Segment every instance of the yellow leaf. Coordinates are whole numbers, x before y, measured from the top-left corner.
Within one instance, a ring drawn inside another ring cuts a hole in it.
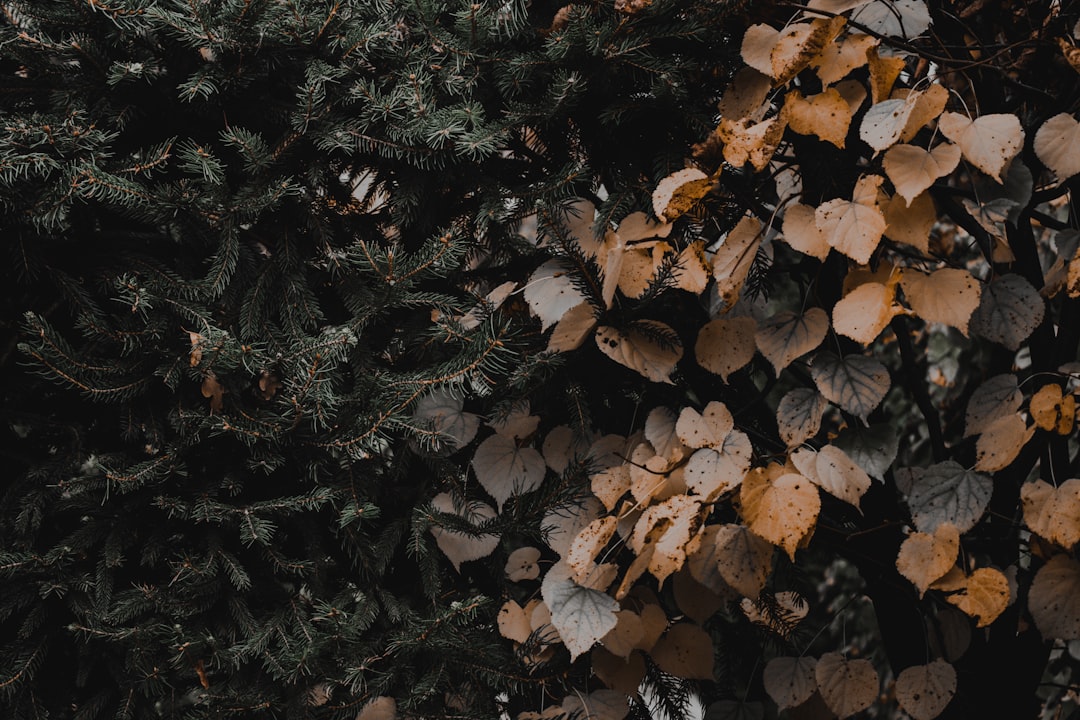
[[[955,170],[961,157],[961,152],[959,146],[949,143],[942,143],[929,152],[919,147],[911,145],[896,145],[888,149],[883,159],[883,168],[896,189],[909,205],[919,195],[930,187],[937,179],[947,176]]]
[[[719,318],[713,319],[700,328],[694,350],[698,365],[710,372],[720,375],[726,384],[731,374],[747,365],[753,358],[756,352],[755,334],[757,327],[755,320],[751,317]]]
[[[664,220],[671,221],[679,217],[699,201],[715,186],[716,178],[707,176],[704,172],[695,168],[686,168],[670,175],[659,182],[652,195],[652,202],[655,215]]]
[[[907,62],[903,57],[889,56],[880,56],[877,47],[872,47],[867,52],[871,90],[871,101],[875,104],[890,97],[893,85]]]
[[[797,706],[807,701],[817,691],[817,682],[815,674],[817,659],[809,656],[800,657],[776,657],[769,661],[764,668],[763,677],[764,688],[767,693],[777,704],[780,710]]]
[[[899,572],[916,586],[921,597],[931,585],[946,574],[955,564],[959,550],[959,532],[955,526],[950,523],[943,523],[938,526],[933,535],[921,532],[912,533],[901,544],[896,562],[896,566]]]
[[[1002,416],[989,424],[977,440],[975,469],[990,472],[1001,470],[1011,463],[1034,434],[1035,426],[1028,427],[1023,417],[1017,414]]]
[[[839,148],[843,148],[852,116],[853,111],[847,102],[836,89],[831,88],[821,93],[804,98],[800,91],[794,90],[787,95],[785,108],[788,116],[788,127],[795,133],[806,135],[816,135],[821,141],[829,142]]]
[[[927,322],[938,322],[958,329],[967,336],[969,318],[979,305],[981,294],[981,284],[966,269],[942,268],[928,275],[913,269],[905,269],[901,275],[900,282],[908,302],[916,314]]]
[[[824,261],[831,249],[826,237],[817,226],[815,216],[815,208],[797,203],[789,206],[785,212],[782,227],[782,239],[797,251]]]
[[[885,207],[884,214],[887,224],[885,233],[891,240],[914,247],[925,254],[929,254],[929,239],[931,231],[938,219],[937,210],[929,193],[923,192],[908,203],[899,194],[890,199]]]
[[[902,709],[915,720],[933,720],[943,712],[954,696],[957,686],[957,675],[953,667],[946,661],[939,659],[926,665],[907,667],[897,677],[895,687],[897,699]]]
[[[617,522],[617,518],[613,516],[606,516],[593,521],[578,533],[571,545],[569,551],[564,558],[571,572],[570,578],[580,583],[593,569],[596,558],[614,534]]]
[[[721,245],[715,251],[712,258],[713,275],[717,282],[717,291],[724,302],[726,309],[730,309],[738,299],[741,289],[761,243],[763,227],[758,218],[747,216],[739,221],[723,240]]]
[[[1041,480],[1027,483],[1021,487],[1021,492],[1024,520],[1030,530],[1045,539],[1070,549],[1080,540],[1080,479],[1073,478],[1066,481],[1056,488]]]
[[[793,23],[779,33],[770,55],[771,70],[770,74],[774,79],[776,85],[783,85],[796,76],[800,71],[808,66],[840,33],[846,22],[846,18],[840,17],[818,18],[806,23]]]
[[[1033,143],[1034,150],[1040,161],[1056,175],[1059,182],[1080,173],[1080,124],[1068,113],[1060,113],[1047,120],[1036,133]]]
[[[722,119],[716,131],[718,138],[724,143],[723,154],[725,161],[737,168],[741,168],[746,162],[750,162],[755,171],[760,172],[768,166],[784,134],[787,124],[787,113],[782,111],[779,115],[760,121],[735,117]]]
[[[503,604],[497,616],[497,625],[501,636],[519,643],[526,642],[531,634],[532,630],[528,617],[520,605],[512,599]]]
[[[865,659],[848,659],[838,652],[830,652],[821,656],[815,668],[815,675],[820,693],[827,706],[842,719],[870,707],[878,697],[880,680],[871,662]]]
[[[910,115],[900,138],[902,142],[910,142],[921,129],[928,123],[940,116],[946,106],[949,96],[949,92],[943,85],[933,84],[924,91],[904,91],[910,94],[916,92],[915,106]]]
[[[789,311],[778,312],[759,327],[755,337],[757,346],[765,357],[773,366],[777,375],[796,359],[818,347],[827,334],[829,327],[829,318],[823,309],[815,307],[807,310],[801,317]]]
[[[603,353],[617,362],[637,372],[651,381],[673,384],[670,376],[683,353],[682,345],[677,343],[677,338],[670,327],[657,321],[641,320],[624,331],[608,326],[601,326],[596,330],[595,338],[598,346]],[[669,342],[662,344],[655,338],[657,334],[670,338]]]
[[[676,287],[696,295],[704,291],[707,286],[711,269],[704,253],[704,241],[698,240],[692,242],[679,252],[675,262],[675,267],[672,276]]]
[[[597,324],[597,318],[596,311],[589,302],[583,302],[568,310],[557,322],[548,343],[547,352],[569,352],[581,346]]]
[[[713,680],[714,652],[712,640],[708,633],[695,624],[682,622],[673,625],[650,652],[650,656],[660,669],[671,675],[686,679]]]
[[[951,571],[932,585],[931,589],[940,589],[953,594],[946,594],[946,600],[977,621],[977,627],[985,627],[992,623],[1008,606],[1010,599],[1010,592],[1007,578],[1004,574],[994,568],[979,568],[966,578],[961,571]]]
[[[946,112],[939,118],[938,129],[961,148],[964,157],[976,167],[999,182],[1002,182],[1001,174],[1023,146],[1024,132],[1018,118],[1011,114],[990,114],[981,116],[974,120],[958,113]]]
[[[820,496],[814,484],[801,475],[793,473],[784,474],[774,480],[770,479],[765,472],[751,471],[742,482],[740,501],[742,515],[751,531],[773,544],[782,547],[793,561],[796,550],[815,525],[820,508]]]
[[[704,412],[700,414],[692,408],[683,408],[676,423],[676,432],[680,440],[690,448],[721,447],[726,437],[734,428],[733,416],[724,404],[718,401],[710,401],[704,409]]]
[[[1045,639],[1080,640],[1080,563],[1066,555],[1055,555],[1037,572],[1029,593],[1028,606],[1037,628]]]
[[[886,284],[874,282],[863,283],[844,296],[833,308],[832,324],[836,332],[866,345],[871,344],[895,316],[904,312],[903,308],[895,302],[895,292],[896,284],[894,280]]]
[[[1056,384],[1048,384],[1039,389],[1032,397],[1030,404],[1030,411],[1035,424],[1044,430],[1063,435],[1070,435],[1073,429],[1076,413],[1076,403],[1073,395],[1063,395],[1061,387]]]
[[[664,263],[665,255],[674,249],[668,243],[661,241],[646,241],[624,249],[618,266],[617,287],[628,298],[638,298],[646,292],[656,276],[659,269]],[[609,291],[608,278],[605,276],[605,302]]]
[[[726,583],[743,595],[751,599],[756,599],[764,586],[772,567],[773,545],[753,533],[744,525],[724,524],[717,529],[714,540],[718,571]]]
[[[883,180],[882,176],[871,175],[860,178],[854,191],[853,200],[835,199],[822,204],[815,211],[816,224],[826,238],[829,245],[861,264],[868,263],[886,228],[887,223],[877,203],[877,190]]]
[[[840,80],[857,68],[867,64],[867,51],[871,48],[877,46],[880,40],[869,35],[853,32],[845,36],[842,40],[828,44],[810,64],[817,69],[818,76],[824,86],[830,85]]]

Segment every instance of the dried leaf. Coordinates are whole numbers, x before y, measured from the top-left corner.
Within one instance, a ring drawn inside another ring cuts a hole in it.
[[[544,330],[558,322],[568,311],[587,300],[571,281],[572,272],[568,264],[563,259],[553,258],[542,264],[531,276],[524,290],[524,296],[534,315],[540,319]]]
[[[512,552],[508,557],[504,570],[510,582],[518,582],[526,580],[532,580],[538,578],[540,573],[538,562],[542,554],[536,547],[522,547]]]
[[[870,487],[871,481],[868,475],[839,448],[833,445],[825,445],[816,454],[814,475],[806,475],[810,480],[830,494],[858,508],[862,497]]]
[[[927,322],[937,322],[957,328],[966,336],[970,317],[979,306],[982,286],[966,269],[942,268],[928,275],[913,269],[904,269],[900,280],[906,299],[917,315]]]
[[[712,259],[713,275],[717,282],[717,291],[724,303],[725,309],[730,309],[738,299],[743,285],[761,242],[763,227],[758,218],[746,216],[729,232],[720,246],[716,248]]]
[[[784,215],[782,227],[782,239],[799,252],[824,261],[832,248],[825,235],[816,225],[815,209],[809,206],[795,203],[789,206]]]
[[[787,127],[787,112],[782,113],[766,120],[757,121],[747,118],[723,118],[716,131],[716,135],[723,144],[723,154],[725,161],[737,168],[741,168],[748,161],[757,172],[764,170],[772,159]]]
[[[756,599],[764,586],[772,567],[773,545],[756,535],[743,525],[725,524],[716,529],[714,540],[718,571],[725,582],[741,594],[752,599]]]
[[[941,523],[932,534],[917,532],[909,535],[900,546],[896,564],[898,571],[915,585],[921,597],[931,585],[946,574],[955,565],[959,549],[959,533],[956,527],[950,523]]]
[[[824,310],[813,306],[800,316],[788,311],[778,312],[760,326],[756,334],[756,343],[762,354],[773,366],[777,375],[794,360],[817,348],[825,337],[829,328],[829,320]]]
[[[556,324],[548,343],[547,352],[568,352],[579,348],[597,325],[597,313],[590,303],[584,302],[575,306],[563,314]]]
[[[819,352],[814,358],[811,368],[811,374],[819,390],[826,399],[865,422],[870,413],[881,403],[890,387],[890,378],[887,370],[878,360],[858,355],[851,355],[841,358],[829,352]]]
[[[740,501],[742,515],[751,531],[773,544],[782,547],[793,560],[796,550],[815,525],[820,508],[820,497],[814,484],[800,474],[788,473],[773,480],[763,472],[750,472],[742,483]]]
[[[501,636],[522,644],[528,640],[532,632],[529,617],[521,606],[513,600],[509,600],[502,605],[497,616],[497,625]]]
[[[564,560],[570,571],[570,578],[577,582],[584,584],[584,579],[588,577],[594,567],[594,561],[614,534],[616,529],[617,520],[616,516],[606,516],[593,521],[578,533],[571,545],[569,551],[565,556]]]
[[[896,696],[901,708],[915,720],[932,720],[941,714],[954,696],[957,686],[957,675],[955,669],[946,661],[939,659],[925,665],[908,667],[898,675],[895,686]]]
[[[477,478],[486,491],[495,499],[500,511],[509,498],[534,490],[540,486],[546,473],[546,464],[540,452],[530,447],[519,447],[514,438],[495,433],[483,441],[477,448],[471,463]]]
[[[642,320],[630,326],[625,332],[610,326],[601,326],[597,328],[595,338],[598,346],[603,353],[617,362],[637,372],[651,381],[674,384],[670,377],[683,353],[682,346],[674,342],[663,345],[654,338],[659,334],[677,341],[673,330],[663,323],[651,320]],[[646,334],[645,328],[653,332]]]
[[[746,366],[753,358],[757,349],[755,339],[757,324],[752,317],[717,318],[706,323],[699,331],[694,351],[698,364],[703,368],[718,375],[727,383],[731,374]]]
[[[915,100],[918,95],[914,93],[906,98],[889,98],[873,104],[863,117],[859,132],[860,139],[872,148],[877,153],[883,152],[893,146],[900,138],[915,107]]]
[[[824,142],[829,142],[839,148],[844,148],[845,142],[853,113],[852,109],[836,89],[830,88],[821,93],[804,98],[802,94],[796,90],[789,92],[785,100],[789,128],[796,133],[804,135],[814,135]]]
[[[715,187],[715,180],[696,168],[685,168],[670,175],[660,181],[652,194],[653,209],[656,216],[670,222],[684,214]]]
[[[1035,426],[1028,427],[1023,417],[1017,414],[997,418],[988,425],[977,440],[975,469],[988,472],[998,471],[1006,467],[1016,458],[1023,447],[1034,434]]]
[[[871,662],[865,659],[848,659],[838,652],[830,652],[821,656],[815,668],[815,675],[819,690],[827,706],[840,717],[845,718],[869,707],[878,697],[880,680]]]
[[[1035,134],[1033,148],[1040,161],[1055,174],[1060,182],[1080,173],[1080,123],[1067,113],[1061,113],[1048,119]]]
[[[884,284],[875,282],[863,283],[844,296],[833,308],[832,324],[837,333],[853,339],[865,345],[871,344],[897,314],[903,314],[904,308],[895,302],[896,280]]]
[[[1024,132],[1018,118],[1011,114],[987,114],[972,120],[960,113],[946,112],[939,118],[938,129],[961,148],[964,157],[976,167],[1000,183],[1002,179],[1001,174],[1023,146]]]
[[[1021,497],[1025,522],[1030,530],[1046,540],[1056,543],[1067,549],[1071,548],[1080,541],[1080,479],[1069,479],[1056,488],[1042,480],[1026,483],[1021,488]]]
[[[815,210],[815,220],[819,229],[824,235],[829,245],[860,264],[867,264],[885,231],[887,224],[885,218],[877,204],[877,190],[883,180],[882,176],[870,175],[860,178],[854,191],[853,200],[835,199],[822,204]]]
[[[396,701],[393,697],[385,696],[379,696],[366,703],[356,717],[356,720],[397,720],[398,716]]]
[[[923,148],[906,144],[896,145],[888,149],[883,159],[883,168],[896,189],[897,193],[903,197],[908,205],[918,196],[933,185],[935,181],[952,173],[958,165],[961,157],[961,150],[956,144],[942,143],[929,152]]]
[[[873,47],[867,51],[871,91],[871,103],[877,103],[889,97],[896,79],[906,66],[906,61],[904,57],[885,55],[880,55],[878,47]]]
[[[1063,395],[1061,386],[1054,384],[1048,384],[1039,389],[1032,397],[1029,406],[1031,415],[1036,425],[1044,430],[1062,435],[1070,435],[1073,429],[1076,415],[1076,401],[1073,395]]]
[[[887,224],[885,234],[891,240],[917,248],[924,254],[929,254],[929,240],[931,231],[938,220],[937,210],[929,193],[924,192],[912,200],[910,205],[899,195],[894,196],[885,206],[884,213]]]
[[[738,72],[723,93],[718,105],[718,112],[722,118],[737,119],[748,118],[756,122],[761,120],[761,117],[768,106],[765,102],[769,92],[772,88],[772,81],[769,76],[751,67],[745,67]]]
[[[932,586],[946,591],[959,590],[946,596],[946,600],[977,621],[977,627],[987,627],[1009,606],[1010,592],[1008,581],[1004,574],[994,568],[979,568],[966,578],[960,573],[961,583],[959,587],[950,578],[951,572]]]
[[[685,468],[685,481],[688,489],[710,501],[739,485],[749,469],[752,461],[752,446],[746,434],[740,431],[732,431],[725,439],[722,445],[717,447],[699,449],[691,456]]]
[[[806,388],[795,388],[782,397],[777,407],[777,420],[779,435],[789,448],[796,446],[815,436],[820,428],[822,417],[828,404],[823,396],[814,389]]]
[[[1029,593],[1028,606],[1037,628],[1045,639],[1080,640],[1080,563],[1066,555],[1055,555],[1037,572]]]
[[[701,414],[692,408],[683,408],[676,423],[676,433],[681,442],[690,448],[721,447],[726,437],[734,428],[733,416],[724,404],[718,401],[710,401]]]
[[[223,411],[223,396],[226,391],[212,371],[207,371],[200,388],[203,397],[210,399],[210,408],[212,413],[217,413]]]
[[[984,287],[979,307],[973,314],[970,323],[970,328],[973,333],[1003,345],[1011,350],[1016,351],[1041,323],[1045,313],[1045,302],[1031,284],[1022,276],[1015,274],[1003,274]]]
[[[871,48],[877,46],[880,40],[872,36],[852,31],[841,40],[826,45],[818,55],[810,64],[817,69],[818,76],[824,86],[830,85],[842,79],[854,70],[867,64],[867,51]]]

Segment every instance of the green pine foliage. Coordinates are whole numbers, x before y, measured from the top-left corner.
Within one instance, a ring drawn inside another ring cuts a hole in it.
[[[508,590],[501,570],[514,539],[539,543],[546,509],[580,494],[586,468],[573,466],[477,529],[430,505],[444,491],[460,501],[478,495],[463,453],[414,414],[419,399],[437,390],[466,398],[468,411],[493,418],[556,378],[562,361],[535,353],[545,344],[518,293],[497,309],[482,305],[483,296],[507,280],[522,283],[542,260],[574,249],[537,246],[528,219],[556,226],[570,199],[594,197],[601,224],[644,206],[656,181],[681,166],[687,147],[707,135],[735,48],[723,26],[734,5],[657,0],[643,13],[620,12],[607,2],[566,5],[522,0],[93,0],[5,1],[0,32],[0,216],[3,229],[2,428],[6,471],[0,492],[0,707],[9,718],[353,718],[373,697],[393,696],[402,715],[491,719],[540,706],[586,686],[589,670],[563,653],[530,668],[497,631],[493,620]],[[596,412],[623,415],[633,399],[579,365],[548,393],[544,423],[589,427]],[[500,550],[456,571],[435,545],[431,525],[502,533]],[[661,706],[677,708],[686,688],[658,675]]]

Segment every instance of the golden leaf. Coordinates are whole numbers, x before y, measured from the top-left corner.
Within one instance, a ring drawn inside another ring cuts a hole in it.
[[[967,270],[955,268],[942,268],[928,275],[913,269],[905,269],[901,275],[900,282],[908,302],[916,314],[927,322],[938,322],[958,329],[967,336],[969,318],[979,306],[982,286]]]
[[[1063,436],[1070,435],[1073,429],[1076,415],[1076,402],[1073,395],[1063,395],[1061,386],[1054,384],[1048,384],[1039,389],[1031,398],[1029,409],[1032,417],[1036,425],[1044,430],[1056,433]]]
[[[899,573],[912,582],[919,591],[920,597],[936,581],[945,575],[955,564],[959,550],[959,532],[955,526],[950,523],[941,523],[932,534],[917,532],[913,533],[906,538],[900,547],[896,562]]]
[[[844,148],[845,142],[853,112],[852,108],[836,89],[831,88],[821,93],[804,98],[798,90],[790,91],[785,100],[789,127],[795,133],[806,135],[816,135],[821,141],[829,142],[839,148]]]
[[[801,475],[793,473],[784,474],[773,480],[761,468],[748,473],[741,486],[740,502],[742,515],[751,531],[773,544],[782,547],[793,560],[797,548],[814,527],[820,510],[820,497],[814,484]]]

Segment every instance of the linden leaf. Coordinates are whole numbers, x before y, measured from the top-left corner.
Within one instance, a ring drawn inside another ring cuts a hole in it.
[[[678,418],[673,411],[665,407],[657,407],[650,411],[646,418],[644,435],[656,454],[664,458],[675,460],[682,459],[686,449],[677,433],[677,422]]]
[[[988,425],[977,440],[975,469],[990,472],[1001,470],[1010,464],[1017,456],[1022,448],[1034,434],[1035,426],[1028,427],[1023,417],[1018,414],[999,417]]]
[[[1030,403],[1030,413],[1036,425],[1044,430],[1062,435],[1070,435],[1073,429],[1076,413],[1076,402],[1073,395],[1063,395],[1061,386],[1054,384],[1048,384],[1039,389],[1032,397]]]
[[[1037,573],[1030,589],[1028,600],[1028,606],[1037,627],[1045,639],[1080,640],[1080,564],[1068,555],[1060,554],[1051,558]]]
[[[631,548],[641,555],[647,546],[652,550],[646,569],[662,584],[667,577],[682,568],[686,558],[686,546],[700,529],[701,503],[699,499],[684,495],[674,495],[666,500],[650,507],[643,513],[635,526],[630,539]]]
[[[1040,161],[1055,174],[1058,180],[1062,181],[1080,172],[1080,123],[1067,113],[1060,113],[1047,120],[1036,133],[1033,143],[1033,148]]]
[[[737,168],[741,168],[748,161],[758,173],[768,167],[783,137],[787,124],[787,112],[782,113],[766,120],[756,121],[749,118],[723,118],[715,132],[718,139],[723,143],[723,154],[725,161]]]
[[[724,440],[734,427],[734,420],[732,415],[725,405],[718,401],[710,401],[701,415],[691,407],[683,408],[676,423],[676,433],[681,442],[691,448],[718,447],[723,445]]]
[[[871,481],[868,475],[839,448],[832,445],[826,445],[819,450],[816,455],[814,476],[806,476],[828,493],[858,508],[862,497],[870,487]]]
[[[924,254],[929,254],[929,240],[931,231],[938,220],[937,210],[929,193],[923,192],[908,204],[901,195],[896,195],[885,205],[884,214],[887,224],[885,234],[891,240],[917,248]]]
[[[1021,488],[1021,497],[1025,522],[1031,531],[1043,538],[1069,549],[1080,541],[1080,479],[1069,479],[1056,488],[1042,480],[1026,483]]]
[[[800,657],[775,657],[765,665],[763,676],[764,689],[781,710],[797,706],[807,701],[817,689],[816,671],[817,659],[809,656]]]
[[[818,227],[816,221],[814,208],[806,205],[796,203],[789,206],[785,212],[782,227],[782,239],[794,249],[804,254],[822,260],[826,259],[831,249],[826,237]]]
[[[719,527],[715,534],[715,549],[718,571],[725,582],[747,598],[756,599],[764,586],[772,569],[773,545],[753,533],[744,525],[726,524]]]
[[[871,706],[878,697],[880,680],[871,662],[865,659],[848,659],[838,652],[830,652],[821,656],[815,668],[815,676],[820,693],[827,706],[840,717],[845,718]]]
[[[967,336],[969,319],[980,304],[982,285],[966,269],[942,268],[928,275],[912,269],[904,269],[900,281],[908,302],[916,314],[927,322],[938,322],[958,329]]]
[[[530,437],[535,433],[540,421],[540,417],[531,414],[528,401],[521,401],[513,404],[509,412],[489,419],[487,424],[498,434],[514,440],[522,440]]]
[[[908,205],[918,196],[933,185],[935,181],[952,173],[958,165],[962,154],[959,146],[951,143],[942,143],[929,152],[923,148],[907,144],[895,145],[886,152],[882,161],[885,172],[897,191],[905,200]]]
[[[510,582],[519,582],[525,580],[532,580],[539,577],[540,571],[537,563],[541,557],[541,553],[536,547],[522,547],[512,552],[508,557],[504,570]]]
[[[916,532],[908,536],[901,545],[896,562],[897,571],[915,585],[921,597],[932,584],[943,576],[955,565],[959,549],[959,532],[955,526],[950,523],[941,523],[932,534]]]
[[[704,252],[704,243],[700,239],[689,244],[678,253],[675,262],[675,266],[672,276],[674,287],[681,289],[696,295],[704,291],[708,284],[711,268]]]
[[[815,59],[824,48],[831,44],[841,31],[846,23],[846,18],[840,17],[817,18],[809,22],[793,23],[780,32],[770,53],[771,75],[774,79],[776,85],[783,85],[792,79]]]
[[[752,67],[746,67],[738,71],[728,87],[724,90],[718,105],[718,111],[721,117],[733,119],[749,118],[756,122],[761,120],[760,116],[769,107],[765,102],[772,87],[772,81],[769,76]]]
[[[619,265],[616,286],[626,297],[637,298],[645,294],[653,283],[660,269],[666,262],[665,256],[673,250],[672,246],[662,241],[648,241],[636,245],[623,251]],[[609,292],[613,296],[613,292],[608,285],[609,278],[605,277],[605,303]]]
[[[820,428],[822,417],[827,406],[825,398],[816,390],[808,388],[797,388],[790,391],[782,397],[777,407],[777,420],[779,435],[789,448],[796,446],[815,436]]]
[[[968,437],[982,433],[998,418],[1015,413],[1019,410],[1024,396],[1018,386],[1018,378],[1012,374],[1003,374],[992,377],[978,386],[969,401],[966,411],[964,436]]]
[[[763,228],[762,223],[756,217],[746,216],[729,232],[715,252],[712,259],[713,275],[717,282],[717,291],[724,303],[725,309],[730,309],[738,299],[743,285],[760,245]]]
[[[910,95],[915,95],[915,105],[900,138],[902,142],[910,142],[924,126],[941,115],[950,96],[948,90],[940,84],[933,84],[924,91],[905,91]]]
[[[957,675],[955,669],[946,661],[938,659],[926,665],[908,667],[897,676],[895,687],[897,700],[903,710],[915,720],[932,720],[941,714],[954,696],[957,686]]]
[[[726,384],[731,374],[746,366],[753,358],[757,349],[755,340],[756,322],[752,317],[717,318],[706,323],[699,331],[694,352],[698,363],[702,368],[720,376]]]
[[[430,426],[435,433],[449,439],[452,448],[461,448],[468,444],[475,438],[479,425],[479,418],[476,414],[463,411],[464,400],[445,388],[429,392],[419,398],[414,409],[413,418],[421,424]]]
[[[860,125],[859,137],[877,153],[887,150],[899,140],[915,107],[915,100],[918,95],[914,93],[907,98],[893,98],[877,102],[866,112]]]
[[[685,467],[685,482],[688,489],[711,500],[739,485],[749,470],[752,460],[753,449],[746,434],[740,431],[734,431],[727,435],[721,446],[699,449],[690,458]]]
[[[926,32],[932,22],[926,2],[922,0],[875,0],[856,9],[851,16],[851,20],[864,26],[870,31],[886,36],[912,39]]]
[[[887,423],[865,427],[857,424],[848,426],[832,443],[840,448],[870,476],[882,480],[896,458],[899,448],[899,437],[893,427]]]
[[[895,302],[895,282],[886,283],[866,282],[845,295],[833,308],[832,324],[837,333],[853,339],[865,345],[871,344],[895,316],[904,312],[904,308]]]
[[[830,246],[861,264],[867,264],[887,227],[885,218],[877,204],[877,190],[883,180],[881,176],[872,175],[859,178],[852,201],[840,198],[828,201],[815,210],[815,222]]]
[[[387,696],[379,696],[374,698],[365,704],[357,715],[355,720],[397,720],[398,716],[396,701],[393,697]]]
[[[774,480],[761,473],[751,472],[742,483],[740,501],[743,517],[752,532],[771,543],[783,548],[793,561],[796,550],[815,525],[820,509],[820,496],[814,484],[801,475],[793,473],[784,474]]]
[[[617,362],[637,372],[651,381],[673,384],[670,376],[683,353],[683,349],[672,329],[664,323],[652,320],[639,320],[624,331],[608,326],[597,327],[595,338],[598,346],[603,353]],[[660,336],[667,340],[663,344],[656,339]]]
[[[922,473],[915,476],[907,493],[909,506],[915,526],[921,532],[934,533],[940,525],[947,523],[954,525],[962,534],[972,529],[986,510],[993,490],[993,483],[990,477],[967,469],[952,459],[931,466]]]
[[[780,32],[768,24],[756,24],[751,26],[746,30],[741,45],[741,56],[744,62],[749,66],[769,77],[773,77],[772,53],[780,37]]]
[[[497,616],[497,625],[501,636],[522,644],[528,640],[532,632],[529,618],[521,606],[513,600],[507,600],[500,609]]]
[[[812,307],[801,316],[789,311],[776,313],[759,327],[755,337],[757,346],[765,357],[773,366],[777,375],[796,359],[818,347],[824,339],[829,330],[829,318],[822,308]]]
[[[871,91],[871,99],[874,104],[890,97],[893,85],[907,64],[903,56],[880,55],[878,47],[872,47],[867,52]]]
[[[826,399],[865,422],[869,414],[881,403],[890,387],[888,370],[878,360],[858,355],[851,355],[841,358],[829,352],[818,352],[811,367],[811,375],[819,390]]]
[[[631,695],[637,692],[645,675],[646,669],[644,657],[641,652],[635,651],[626,658],[621,658],[601,648],[594,648],[590,655],[592,662],[592,668],[598,678],[610,688]]]
[[[596,311],[590,303],[584,302],[575,306],[563,314],[556,324],[548,343],[547,352],[568,352],[579,348],[597,325],[597,318]]]
[[[830,85],[842,79],[855,69],[867,64],[867,51],[871,48],[877,46],[880,40],[875,37],[860,33],[850,33],[840,41],[829,43],[810,64],[817,69],[818,76],[824,86]]]
[[[548,570],[541,585],[541,592],[544,602],[551,611],[551,623],[558,632],[571,655],[572,660],[589,650],[617,624],[618,603],[610,596],[605,593],[579,585],[570,578],[569,568],[562,564],[557,564]]]
[[[486,557],[492,553],[499,544],[499,534],[473,535],[433,525],[431,531],[439,548],[450,560],[459,573],[461,563]],[[451,496],[445,492],[437,495],[431,501],[432,507],[439,512],[457,515],[473,525],[479,524],[496,516],[495,510],[484,503],[477,501],[469,501],[462,508],[457,508]]]
[[[670,222],[684,214],[715,187],[715,180],[696,168],[685,168],[666,177],[658,183],[652,194],[653,211],[657,217]]]
[[[568,553],[575,538],[581,530],[598,517],[603,507],[597,498],[589,496],[578,502],[553,508],[546,513],[541,523],[541,529],[546,535],[545,539],[548,547],[562,558]]]
[[[494,434],[483,441],[477,448],[471,463],[480,483],[491,497],[495,499],[500,511],[509,498],[534,490],[540,486],[546,473],[546,464],[540,452],[530,447],[519,447],[515,439],[501,434]]]
[[[564,473],[571,463],[587,454],[589,447],[588,438],[581,432],[565,425],[560,425],[549,431],[543,442],[542,453],[547,466],[559,474]]]
[[[977,621],[977,627],[987,627],[1008,607],[1010,596],[1009,584],[1005,575],[995,568],[980,568],[962,580],[958,588],[950,580],[951,572],[932,586],[945,590],[959,590],[946,596],[946,600]]]
[[[616,613],[617,617],[617,625],[602,638],[601,643],[609,652],[624,658],[628,657],[645,635],[640,615],[630,610],[621,610]]]
[[[804,135],[814,135],[824,142],[829,142],[839,148],[843,149],[854,110],[835,88],[830,88],[821,93],[804,98],[798,90],[790,91],[785,100],[785,107],[788,119],[788,126],[793,132]]]
[[[712,640],[709,634],[695,624],[683,622],[673,625],[657,643],[649,654],[660,669],[671,675],[686,679],[713,680],[714,652]]]
[[[540,319],[544,330],[558,322],[568,311],[587,300],[571,281],[571,268],[563,259],[553,258],[542,264],[531,276],[524,290],[524,296],[534,315]]]
[[[960,147],[964,157],[976,167],[1000,183],[1002,179],[1001,174],[1023,146],[1024,132],[1018,118],[1011,114],[987,114],[973,120],[959,113],[946,112],[939,119],[938,127],[942,134]]]
[[[593,569],[595,559],[614,534],[616,529],[617,520],[616,516],[606,516],[593,521],[579,532],[571,544],[570,548],[564,559],[570,571],[570,578],[580,583]]]
[[[1045,302],[1036,289],[1022,276],[1015,274],[1003,274],[984,287],[978,309],[973,313],[970,323],[971,332],[1000,344],[1015,352],[1042,322],[1045,311]]]

